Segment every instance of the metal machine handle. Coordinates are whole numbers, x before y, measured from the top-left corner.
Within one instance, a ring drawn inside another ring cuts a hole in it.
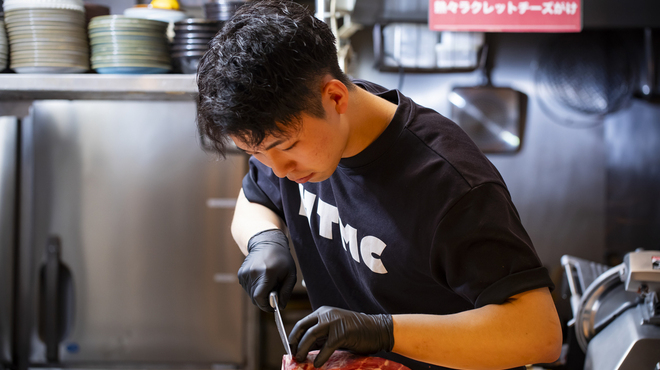
[[[586,353],[588,343],[596,333],[596,317],[601,306],[599,299],[612,291],[615,286],[623,284],[620,277],[622,272],[625,268],[624,263],[611,268],[596,279],[587,289],[584,293],[581,299],[575,324],[576,337],[581,348]]]
[[[59,292],[60,282],[60,267],[61,245],[59,237],[55,236],[51,236],[48,240],[46,250],[45,281],[45,302],[44,333],[46,348],[46,357],[48,362],[59,362],[59,357],[60,325],[59,321],[60,313],[60,296]]]
[[[568,323],[569,327],[573,325],[578,316],[578,312],[583,293],[586,291],[590,284],[609,269],[609,266],[568,255],[561,256],[561,263],[565,270],[569,290],[571,294],[570,299],[571,306],[573,313],[573,317]]]
[[[567,255],[561,256],[561,263],[565,270],[566,275],[569,288],[571,294],[570,299],[571,309],[572,307],[573,318],[569,321],[568,325],[571,326],[573,325],[578,315],[578,310],[581,298],[581,293],[578,289],[579,283],[574,276],[573,271],[578,263],[573,257]]]

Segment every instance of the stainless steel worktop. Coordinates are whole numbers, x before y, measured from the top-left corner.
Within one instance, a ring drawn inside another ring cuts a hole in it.
[[[129,75],[76,74],[0,74],[0,101],[24,101],[61,99],[66,100],[179,100],[192,100],[197,92],[195,75],[189,74]]]

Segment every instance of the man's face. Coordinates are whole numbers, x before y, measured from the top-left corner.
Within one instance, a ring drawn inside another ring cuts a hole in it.
[[[251,147],[233,135],[232,138],[238,148],[253,156],[262,163],[272,169],[276,176],[282,178],[286,177],[291,180],[299,183],[312,182],[319,182],[327,179],[333,174],[339,162],[346,147],[348,136],[346,130],[342,129],[339,120],[331,120],[309,116],[303,113],[300,129],[279,137],[267,136],[259,146]]]

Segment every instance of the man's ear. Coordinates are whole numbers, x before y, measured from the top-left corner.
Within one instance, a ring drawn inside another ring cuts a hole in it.
[[[322,88],[322,99],[325,104],[332,104],[332,108],[339,114],[344,114],[348,108],[349,92],[345,84],[338,80],[328,76],[324,81],[324,84]]]

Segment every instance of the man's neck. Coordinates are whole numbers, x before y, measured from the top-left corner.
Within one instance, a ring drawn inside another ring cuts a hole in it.
[[[370,93],[356,86],[350,93],[349,105],[343,119],[347,120],[349,127],[349,138],[344,153],[342,157],[351,157],[357,155],[377,139],[385,130],[393,118],[397,108],[397,105]]]

